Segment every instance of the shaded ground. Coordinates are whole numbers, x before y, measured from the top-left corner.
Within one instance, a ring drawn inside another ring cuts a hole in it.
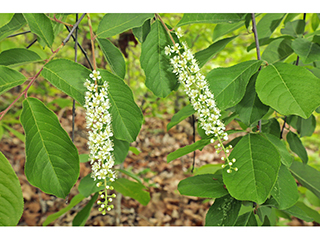
[[[191,175],[190,171],[192,164],[192,153],[166,164],[166,155],[179,148],[192,143],[192,128],[189,122],[184,121],[167,132],[166,127],[172,116],[164,115],[162,119],[152,117],[146,118],[136,142],[131,145],[142,152],[137,156],[130,151],[123,165],[123,169],[129,169],[140,176],[149,190],[151,198],[150,202],[145,207],[132,198],[118,196],[115,201],[115,209],[103,217],[98,210],[98,206],[95,204],[86,223],[87,226],[169,226],[203,226],[206,213],[213,201],[205,199],[180,195],[177,189],[179,181]],[[54,213],[67,206],[66,201],[70,201],[78,193],[77,186],[80,180],[90,172],[90,167],[88,163],[81,163],[79,180],[72,189],[67,200],[54,197],[45,193],[29,184],[24,174],[24,164],[25,160],[24,145],[21,140],[12,135],[9,137],[4,135],[0,143],[0,149],[9,160],[18,176],[21,184],[25,203],[24,212],[18,226],[41,226],[47,216]],[[87,153],[87,136],[85,126],[85,111],[78,107],[75,122],[75,144],[80,154]],[[195,166],[198,167],[210,163],[218,163],[221,159],[214,151],[213,145],[208,145],[201,152],[197,151]],[[74,217],[90,199],[88,197],[68,212],[50,224],[56,226],[70,226]],[[71,134],[71,108],[64,108],[57,113],[59,120],[66,131]],[[294,219],[289,225],[303,225],[307,224]],[[17,124],[14,128],[23,134],[23,127]]]

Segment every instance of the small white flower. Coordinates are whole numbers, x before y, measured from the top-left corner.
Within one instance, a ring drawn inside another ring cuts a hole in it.
[[[180,27],[176,30],[176,34],[178,38],[182,37],[183,35],[182,29]]]

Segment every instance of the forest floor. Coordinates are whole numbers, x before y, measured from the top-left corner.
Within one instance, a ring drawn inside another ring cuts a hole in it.
[[[193,160],[193,154],[186,155],[169,163],[166,162],[166,156],[171,152],[193,142],[193,132],[191,124],[185,120],[167,132],[166,127],[172,116],[165,113],[162,118],[154,117],[145,117],[145,121],[136,141],[130,145],[139,149],[140,154],[136,155],[130,151],[123,164],[123,169],[128,169],[139,175],[150,193],[151,200],[145,207],[131,197],[125,197],[118,194],[115,200],[115,209],[109,212],[104,217],[98,210],[98,204],[94,205],[85,226],[203,226],[205,222],[205,215],[212,203],[212,200],[195,197],[182,196],[177,189],[178,183],[187,177],[192,176],[191,171]],[[29,184],[24,174],[25,153],[23,142],[10,133],[3,136],[0,142],[0,149],[12,165],[20,181],[24,199],[24,211],[18,226],[41,226],[48,216],[66,207],[72,198],[79,193],[77,187],[81,179],[91,171],[89,163],[80,163],[80,178],[72,189],[67,199],[62,199],[46,194],[39,189]],[[75,144],[80,154],[88,153],[87,142],[87,131],[85,127],[85,111],[81,108],[77,108],[75,120]],[[209,144],[201,151],[196,151],[195,169],[209,163],[221,163],[220,156],[216,153],[212,144]],[[72,226],[72,221],[74,217],[88,202],[91,198],[87,198],[50,224],[52,226]],[[56,113],[62,126],[71,136],[71,107],[65,107]],[[294,219],[288,224],[297,226],[308,224]],[[24,134],[22,125],[16,124],[12,128]],[[197,141],[200,136],[196,136]]]

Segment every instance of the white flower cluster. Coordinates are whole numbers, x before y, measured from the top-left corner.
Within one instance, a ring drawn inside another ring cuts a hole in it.
[[[164,50],[166,55],[171,56],[170,61],[172,67],[172,71],[178,76],[178,80],[183,87],[190,100],[191,104],[196,112],[196,115],[200,124],[206,135],[214,135],[210,142],[214,143],[216,137],[219,141],[218,147],[225,151],[227,164],[222,166],[229,166],[228,173],[232,173],[232,169],[236,171],[239,169],[231,167],[235,160],[230,161],[227,155],[230,149],[223,146],[222,141],[228,141],[228,136],[226,132],[224,123],[219,119],[221,115],[220,111],[217,107],[214,98],[214,94],[209,89],[209,84],[205,78],[205,76],[201,74],[197,61],[191,51],[183,41],[182,46],[178,43],[176,43],[172,46],[166,46]],[[177,28],[177,35],[180,39],[181,35],[181,28]]]
[[[99,209],[104,215],[106,210],[108,211],[112,209],[114,205],[108,205],[108,203],[112,201],[112,197],[116,195],[107,196],[107,189],[113,190],[112,186],[109,186],[108,182],[114,182],[116,175],[112,168],[114,164],[113,143],[111,138],[113,134],[111,122],[112,122],[111,116],[108,110],[110,107],[110,103],[107,90],[108,84],[106,81],[99,85],[99,80],[101,79],[100,72],[94,70],[90,75],[90,80],[86,79],[84,84],[87,89],[85,96],[86,119],[87,127],[89,130],[88,146],[90,151],[89,158],[92,169],[92,173],[91,175],[95,181],[98,179],[97,187],[104,185],[105,187],[105,191],[100,192],[101,198],[106,200],[102,202],[100,201],[97,203],[102,205]]]

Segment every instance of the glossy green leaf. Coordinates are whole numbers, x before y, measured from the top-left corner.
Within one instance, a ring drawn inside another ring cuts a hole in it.
[[[287,142],[289,143],[290,149],[298,155],[302,160],[305,165],[308,161],[308,157],[307,152],[300,139],[296,134],[290,131],[288,133],[286,137]]]
[[[290,169],[289,169],[293,175],[298,181],[301,185],[305,187],[315,194],[319,199],[320,197],[320,183],[319,185],[320,179],[320,172],[310,166],[297,161],[294,161],[290,167]]]
[[[0,226],[13,226],[17,225],[22,215],[24,207],[24,203],[20,183],[18,178],[9,162],[4,155],[0,151]]]
[[[295,128],[300,135],[300,137],[309,136],[311,136],[315,130],[316,126],[316,119],[314,115],[313,114],[307,119],[305,119],[298,116],[292,115],[287,117],[287,123],[294,128]]]
[[[88,162],[89,160],[89,154],[80,154],[79,157],[80,163]]]
[[[252,75],[256,73],[260,66],[263,61],[253,60],[243,62],[233,66],[224,68],[215,68],[207,74],[207,79],[210,85],[210,89],[214,95],[216,100],[217,105],[220,110],[224,110],[235,105],[240,102],[244,95],[246,90],[246,87]]]
[[[268,13],[264,15],[258,23],[257,26],[257,32],[259,40],[261,39],[268,38],[271,36],[271,35],[279,25],[285,15],[286,14],[280,13]]]
[[[23,15],[28,23],[29,26],[31,31],[37,35],[41,40],[45,42],[46,45],[50,48],[51,48],[54,40],[54,34],[52,25],[50,19],[43,13],[24,13]]]
[[[185,13],[180,21],[177,25],[178,28],[178,26],[182,26],[187,24],[206,23],[233,23],[237,22],[242,21],[245,14],[239,13]]]
[[[90,200],[86,205],[86,206],[81,209],[74,218],[72,222],[72,225],[75,226],[84,226],[86,222],[89,217],[91,210],[94,204],[98,197],[98,193],[96,193]]]
[[[76,205],[82,201],[85,197],[81,194],[78,194],[72,198],[68,206],[53,214],[49,215],[43,223],[42,225],[45,226],[49,225],[52,222],[57,219],[64,214],[70,210]]]
[[[277,208],[281,210],[286,209],[291,207],[297,202],[299,198],[299,194],[297,186],[295,180],[288,169],[285,165],[281,165],[278,176],[278,178],[271,192],[271,194],[274,198],[278,204]]]
[[[0,28],[8,24],[12,19],[14,15],[14,13],[1,13],[0,24]]]
[[[243,137],[233,149],[229,157],[231,159],[235,157],[236,161],[232,166],[238,168],[238,171],[232,171],[231,173],[227,173],[226,168],[223,172],[223,176],[224,182],[231,196],[239,200],[244,200],[253,201],[261,205],[266,200],[272,189],[277,179],[278,172],[280,167],[280,155],[272,143],[262,136],[258,134],[248,134]]]
[[[268,133],[273,135],[277,137],[278,139],[280,136],[280,125],[276,118],[271,118],[266,121],[268,122],[263,122],[261,128],[262,132],[264,133]]]
[[[97,181],[93,181],[95,180],[91,177],[91,173],[88,174],[82,178],[79,184],[78,189],[79,193],[85,197],[89,197],[91,194],[99,191],[105,188],[104,187],[104,186],[97,187],[96,184],[99,182]]]
[[[120,164],[124,162],[129,150],[130,144],[129,142],[117,139],[113,137],[112,136],[112,140],[114,144],[114,149],[113,153],[115,158],[115,165]]]
[[[199,140],[198,141],[194,143],[178,149],[176,151],[172,152],[171,153],[167,155],[167,161],[168,163],[178,158],[196,150],[201,149],[205,146],[209,144],[210,142],[210,138],[207,138]]]
[[[238,23],[228,24],[217,24],[214,29],[212,39],[212,41],[214,41],[222,36],[223,36],[234,31],[235,30],[243,26],[244,26],[244,22],[236,22]]]
[[[242,122],[248,126],[249,126],[262,118],[268,111],[269,107],[263,104],[258,97],[256,92],[255,89],[255,84],[257,76],[257,74],[254,74],[251,78],[247,86],[245,94],[241,101],[235,106],[235,111],[239,114],[239,118]]]
[[[304,118],[308,118],[312,113],[320,104],[320,95],[318,91],[320,88],[320,83],[319,79],[306,69],[302,67],[286,63],[279,62],[274,64],[271,64],[261,70],[256,81],[256,90],[260,99],[265,105],[269,105],[281,114],[286,115],[298,115]]]
[[[293,51],[291,47],[291,44],[292,40],[285,38],[278,38],[270,43],[265,49],[262,54],[261,58],[271,64],[275,63],[279,61],[283,61],[284,60],[293,53]]]
[[[51,61],[45,65],[41,75],[56,87],[65,93],[73,98],[82,105],[86,104],[85,103],[85,93],[86,89],[84,85],[85,79],[89,78],[91,71],[80,64],[76,63],[73,61],[65,59],[57,59]]]
[[[215,199],[214,203],[212,205],[206,215],[205,222],[205,226],[234,226],[237,220],[239,211],[240,211],[241,206],[241,202],[235,199],[229,195],[228,195],[221,198]]]
[[[258,224],[254,214],[251,210],[250,212],[245,213],[239,216],[237,220],[237,221],[234,226],[258,226]]]
[[[312,42],[309,40],[305,38],[297,38],[292,42],[291,46],[294,51],[301,59],[305,64],[314,62],[315,61],[319,61],[320,59],[320,48],[319,44]]]
[[[307,222],[309,222],[313,221],[313,218],[308,215],[304,210],[300,208],[299,203],[300,202],[296,203],[297,204],[287,209],[283,210],[283,211],[292,215],[298,218]]]
[[[234,37],[225,38],[213,43],[207,48],[196,53],[195,52],[195,57],[198,62],[198,64],[200,68],[214,56],[219,52],[224,49],[227,44],[235,38],[238,36],[232,36]]]
[[[141,110],[134,101],[133,94],[131,90],[122,79],[115,75],[105,70],[99,69],[103,81],[107,81],[109,86],[108,90],[111,106],[109,110],[113,120],[112,125],[114,133],[115,138],[119,139],[124,141],[131,142],[135,141],[138,135],[142,125],[143,117]]]
[[[311,22],[312,30],[314,31],[318,28],[319,24],[320,23],[319,18],[316,13],[313,13],[311,17]]]
[[[139,41],[141,43],[143,43],[145,40],[150,31],[151,27],[151,20],[149,19],[147,20],[146,20],[142,26],[134,28],[132,28],[132,31],[134,35]]]
[[[264,133],[264,134],[267,138],[277,149],[281,157],[281,161],[286,167],[290,167],[294,159],[294,158],[287,150],[285,142],[279,138],[279,134],[278,136],[276,136],[272,134]]]
[[[196,175],[209,174],[213,174],[217,172],[218,170],[222,169],[222,164],[206,164],[202,166],[196,169],[195,169],[194,173],[195,177]]]
[[[151,25],[151,30],[146,39],[142,44],[140,60],[142,69],[144,70],[146,77],[145,83],[148,88],[157,96],[162,97],[166,97],[171,91],[176,89],[179,85],[175,74],[171,70],[170,57],[165,55],[164,50],[165,46],[172,45],[172,43],[168,34],[163,26],[160,22],[161,21],[157,21]]]
[[[299,207],[300,209],[306,213],[309,217],[313,218],[313,222],[314,221],[318,223],[320,223],[320,216],[319,212],[307,206],[302,202],[298,201],[300,202],[297,202],[295,206]]]
[[[0,66],[0,94],[1,94],[7,91],[12,88],[17,86],[25,82],[26,81],[26,77],[24,75],[17,71],[5,66]]]
[[[39,55],[35,52],[27,49],[21,48],[11,48],[13,49],[6,50],[0,53],[0,65],[8,66],[12,66],[13,67],[29,63],[34,62],[40,61],[41,59]]]
[[[224,186],[221,175],[209,174],[200,174],[202,175],[192,176],[180,181],[178,185],[178,189],[181,195],[194,196],[204,198],[219,198],[224,196],[228,194],[228,192],[224,187]]]
[[[126,72],[126,66],[125,61],[121,52],[114,44],[107,39],[99,38],[97,38],[97,41],[104,55],[104,56],[112,71],[114,73],[120,77],[120,78],[124,79]]]
[[[154,13],[106,13],[102,19],[99,23],[97,32],[97,36],[100,38],[106,38],[119,34],[132,28],[138,27],[143,25],[143,24],[146,20],[151,18],[154,17]]]
[[[289,35],[295,38],[300,37],[303,35],[305,27],[305,21],[300,19],[298,20],[293,20],[295,21],[285,23],[285,25],[283,29],[281,29],[281,33],[284,34]]]
[[[121,193],[122,195],[131,197],[139,202],[144,206],[148,204],[150,200],[150,193],[144,190],[147,188],[142,184],[137,182],[134,182],[124,178],[117,178],[113,184],[112,184],[115,190]]]
[[[43,192],[54,195],[61,198],[65,198],[68,194],[70,190],[77,180],[79,175],[79,158],[77,149],[64,129],[62,128],[56,115],[37,99],[29,97],[23,101],[23,108],[20,119],[26,135],[26,140],[25,149],[26,153],[25,174],[29,182],[36,187],[40,188]]]
[[[0,28],[0,41],[8,36],[25,25],[26,23],[26,22],[22,14],[20,13],[16,13],[12,18],[9,23],[1,27]]]
[[[167,131],[168,131],[173,127],[175,126],[182,121],[196,112],[195,111],[193,108],[191,104],[188,104],[175,114],[173,116],[167,126]]]

